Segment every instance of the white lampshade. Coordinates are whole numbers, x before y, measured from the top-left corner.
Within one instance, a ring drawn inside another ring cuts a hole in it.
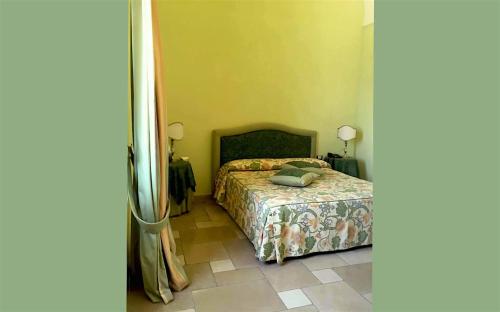
[[[338,130],[337,137],[342,140],[344,141],[348,141],[356,138],[356,129],[350,126],[346,125],[339,127]]]
[[[179,122],[174,122],[169,125],[167,131],[168,137],[174,140],[179,140],[183,139],[184,132],[183,129],[183,123]]]

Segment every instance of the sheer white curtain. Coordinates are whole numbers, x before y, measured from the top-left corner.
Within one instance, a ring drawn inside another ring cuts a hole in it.
[[[158,21],[154,11],[157,5],[149,0],[130,0],[131,52],[131,88],[133,148],[134,152],[133,162],[129,162],[131,175],[129,181],[130,186],[129,199],[132,212],[139,225],[139,245],[140,261],[144,287],[146,293],[151,300],[155,302],[162,301],[166,303],[174,299],[169,287],[179,290],[188,285],[187,277],[175,254],[175,243],[168,219],[168,163],[166,137],[166,111],[161,90],[161,55],[158,31]]]

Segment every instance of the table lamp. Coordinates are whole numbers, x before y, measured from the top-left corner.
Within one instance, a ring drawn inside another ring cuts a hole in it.
[[[356,129],[352,127],[347,125],[344,125],[338,128],[337,137],[342,140],[344,141],[344,157],[348,156],[347,155],[347,147],[348,141],[352,140],[356,138]]]
[[[174,151],[174,141],[183,139],[184,131],[183,127],[184,129],[183,123],[179,122],[174,122],[168,125],[167,133],[170,140],[170,144],[169,159],[171,160],[173,159]]]

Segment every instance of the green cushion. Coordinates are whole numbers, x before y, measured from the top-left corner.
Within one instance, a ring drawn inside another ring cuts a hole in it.
[[[305,171],[301,169],[297,168],[286,168],[281,170],[277,173],[274,176],[270,177],[270,181],[275,184],[281,185],[303,187],[309,185],[314,179],[319,177],[319,175],[315,173]]]
[[[313,167],[317,168],[321,168],[320,164],[316,162],[312,162],[304,161],[296,160],[298,161],[291,161],[286,163],[286,164],[299,168],[305,168],[305,167],[309,168]]]
[[[324,173],[321,168],[321,167],[318,163],[314,162],[300,161],[292,161],[285,163],[282,167],[283,169],[298,168],[308,172],[312,172],[321,175],[325,174]]]

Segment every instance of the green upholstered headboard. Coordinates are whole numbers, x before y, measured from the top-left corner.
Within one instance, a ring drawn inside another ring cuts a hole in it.
[[[234,128],[213,130],[212,135],[212,187],[217,172],[220,167],[227,162],[238,159],[268,158],[309,157],[316,157],[317,135],[316,131],[291,128],[283,125],[270,123],[260,123]]]

